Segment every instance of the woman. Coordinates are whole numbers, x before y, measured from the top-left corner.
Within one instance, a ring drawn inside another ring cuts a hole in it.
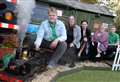
[[[74,16],[70,16],[68,19],[67,30],[67,40],[66,41],[68,46],[65,55],[66,53],[66,56],[70,58],[69,61],[70,59],[70,63],[69,67],[73,67],[76,65],[74,63],[76,59],[77,54],[75,53],[77,53],[77,49],[81,48],[80,47],[81,32],[81,30],[79,26],[77,24],[76,26],[76,21]]]
[[[88,27],[88,22],[86,20],[82,20],[84,21],[81,21],[81,33],[82,37],[80,41],[81,45],[79,53],[79,55],[80,57],[81,55],[80,60],[84,61],[85,60],[89,60],[90,56],[89,52],[91,40],[91,32]]]
[[[104,28],[103,24],[100,24],[98,28],[96,28],[96,32],[95,30],[94,34],[92,38],[92,44],[94,48],[95,49],[97,50],[93,50],[97,53],[94,53],[96,58],[100,58],[102,55],[102,58],[105,53],[108,47],[108,33],[106,31],[105,26]]]

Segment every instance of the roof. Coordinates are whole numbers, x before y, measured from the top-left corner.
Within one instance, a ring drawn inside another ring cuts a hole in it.
[[[101,6],[94,4],[81,3],[77,1],[73,0],[47,0],[47,2],[56,3],[68,6],[73,8],[78,9],[85,11],[96,13],[97,13],[110,16],[114,16],[112,12],[109,11],[107,7],[103,6]]]

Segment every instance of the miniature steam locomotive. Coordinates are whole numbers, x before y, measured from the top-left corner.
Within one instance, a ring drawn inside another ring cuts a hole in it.
[[[33,77],[35,73],[40,73],[45,70],[47,63],[48,59],[49,61],[49,57],[48,53],[50,52],[43,53],[45,52],[41,50],[40,52],[34,50],[34,48],[30,48],[32,43],[27,42],[25,38],[25,40],[23,46],[21,53],[16,52],[18,51],[19,43],[19,39],[17,35],[17,30],[18,32],[19,27],[16,22],[17,22],[17,18],[16,18],[14,13],[13,10],[6,10],[7,6],[6,3],[8,4],[12,4],[11,3],[5,2],[0,2],[0,82],[29,82],[29,80]],[[29,33],[27,39],[30,39],[30,35]],[[27,41],[32,41],[30,40],[29,40]],[[43,54],[45,55],[42,55]]]

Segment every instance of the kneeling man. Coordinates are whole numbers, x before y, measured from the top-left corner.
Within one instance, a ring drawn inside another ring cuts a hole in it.
[[[57,19],[57,10],[54,8],[52,7],[48,9],[48,17],[49,19],[42,22],[40,26],[38,31],[37,36],[35,43],[36,50],[37,50],[42,47],[43,48],[48,48],[54,50],[54,52],[51,59],[50,60],[48,64],[48,68],[52,68],[56,66],[59,60],[63,55],[67,47],[66,43],[65,42],[66,38],[67,39],[66,31],[64,23]]]

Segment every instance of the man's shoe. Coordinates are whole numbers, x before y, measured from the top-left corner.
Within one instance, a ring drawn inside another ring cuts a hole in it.
[[[75,67],[75,63],[74,65],[73,63],[68,66],[71,68]]]
[[[101,54],[97,54],[96,57],[96,58],[100,58],[101,56]]]
[[[55,64],[50,65],[52,64],[48,64],[47,67],[47,69],[52,69],[57,67],[57,65]]]
[[[53,69],[55,67],[51,65],[49,65],[48,64],[47,69]]]

